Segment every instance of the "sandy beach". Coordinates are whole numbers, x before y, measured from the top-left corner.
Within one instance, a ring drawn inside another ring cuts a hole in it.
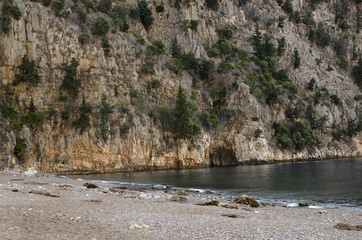
[[[152,189],[148,187],[135,189],[119,185],[106,183],[94,183],[98,188],[88,188],[84,185],[87,181],[82,181],[62,178],[55,175],[38,173],[33,175],[14,172],[0,172],[0,239],[320,239],[362,239],[362,229],[354,226],[362,224],[362,211],[331,209],[292,208],[265,206],[255,208],[245,205],[232,203],[233,199],[217,199],[212,195],[202,195],[173,190]],[[339,229],[334,226],[341,223],[352,225],[352,230]],[[203,206],[213,200],[215,205]]]

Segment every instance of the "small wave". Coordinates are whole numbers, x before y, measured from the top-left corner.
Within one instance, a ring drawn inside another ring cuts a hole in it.
[[[202,189],[190,188],[187,190],[194,192],[204,193],[208,190]]]
[[[320,206],[308,206],[308,208],[315,209],[321,209],[324,207]]]
[[[299,204],[294,202],[293,203],[289,203],[288,202],[287,207],[298,207],[299,205]]]

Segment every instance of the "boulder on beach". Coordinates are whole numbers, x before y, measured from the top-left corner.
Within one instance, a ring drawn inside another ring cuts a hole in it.
[[[252,207],[258,207],[260,206],[258,202],[252,197],[245,195],[243,195],[239,197],[234,199],[234,202],[238,204],[242,204],[249,205]]]

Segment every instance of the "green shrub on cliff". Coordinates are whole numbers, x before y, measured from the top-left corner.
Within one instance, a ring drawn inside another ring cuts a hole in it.
[[[20,20],[21,16],[22,15],[20,10],[18,6],[13,6],[11,0],[5,0],[4,2],[3,0],[2,15],[6,15],[11,16],[15,19],[18,20]]]
[[[68,94],[73,100],[77,97],[80,90],[81,84],[81,80],[77,78],[77,69],[79,65],[79,62],[74,58],[73,57],[70,64],[66,63],[62,63],[66,73],[64,77],[63,82],[60,88],[66,91],[67,91]]]
[[[11,26],[11,21],[12,23],[11,17],[12,17],[16,20],[20,20],[22,14],[18,6],[14,6],[12,5],[12,1],[8,0],[4,0],[3,2],[2,11],[1,10],[2,13],[0,17],[0,34],[3,33],[7,34],[10,32]]]
[[[231,28],[230,26],[224,26],[224,27],[218,30],[219,39],[220,38],[228,40],[232,40],[231,39],[233,36],[234,32]]]
[[[106,38],[103,38],[102,41],[102,47],[104,51],[104,52],[107,56],[110,52],[112,48],[112,46]]]
[[[81,44],[83,44],[88,43],[90,38],[89,34],[88,34],[84,32],[82,32],[79,37],[78,39]]]
[[[60,1],[55,1],[52,3],[52,7],[55,11],[58,16],[59,16],[60,12],[64,9],[64,3]]]
[[[194,113],[197,109],[197,104],[192,101],[188,101],[183,87],[179,85],[176,98],[175,107],[171,108],[164,106],[160,106],[157,116],[155,114],[154,118],[158,117],[158,118],[164,131],[171,131],[173,134],[175,139],[191,139],[202,131],[198,124],[192,123]],[[209,115],[207,113],[200,117],[206,119],[202,119],[209,128],[213,124],[208,122]]]
[[[206,80],[210,78],[210,75],[212,70],[214,66],[214,62],[211,60],[205,60],[204,58],[200,64],[200,68],[199,73],[200,77],[202,80]]]
[[[338,106],[342,105],[342,101],[337,94],[332,94],[334,95],[330,95],[330,98],[334,104]]]
[[[83,3],[87,9],[88,13],[90,8],[91,9],[95,12],[99,11],[98,10],[96,6],[93,2],[92,0],[82,0]]]
[[[162,41],[160,40],[156,40],[154,41],[153,41],[151,45],[147,46],[147,53],[151,55],[157,55],[164,54],[166,53],[164,49],[164,45]]]
[[[111,10],[106,13],[112,18],[114,24],[119,27],[120,30],[125,32],[126,31],[129,29],[129,26],[127,18],[130,12],[129,7],[124,5],[117,5]]]
[[[25,153],[25,151],[27,147],[26,142],[25,144],[25,139],[18,137],[16,139],[16,143],[14,149],[14,154],[21,162],[24,161]]]
[[[109,124],[110,116],[113,112],[115,108],[115,106],[114,105],[110,105],[107,101],[107,99],[106,95],[103,95],[102,98],[101,103],[101,107],[98,114],[99,119],[99,123],[101,130],[101,134],[105,142],[108,140],[109,132],[110,134],[110,129]]]
[[[157,6],[156,7],[156,12],[159,13],[164,12],[164,6],[163,5],[159,5]]]
[[[324,47],[328,46],[331,42],[331,38],[329,34],[328,30],[326,30],[323,24],[324,23],[318,23],[318,26],[316,31],[315,32],[315,40],[318,46],[319,45],[320,47]]]
[[[291,139],[291,135],[289,129],[282,124],[277,122],[274,122],[272,128],[273,126],[274,132],[274,136],[279,144],[280,144],[281,148],[289,149],[292,148],[293,144],[292,140]]]
[[[148,7],[148,3],[144,0],[143,0],[139,3],[139,7],[140,17],[141,21],[145,28],[148,29],[152,24],[154,20],[153,16],[152,15],[152,11]]]
[[[79,116],[75,122],[74,120],[74,125],[76,129],[80,131],[80,135],[81,134],[89,127],[90,127],[90,113],[92,112],[92,108],[91,104],[85,101],[84,97],[83,96],[82,104],[79,108]]]
[[[360,55],[358,62],[358,64],[354,66],[352,70],[352,74],[354,78],[355,83],[361,88],[362,88],[362,58]]]
[[[276,51],[276,49],[273,43],[270,38],[267,34],[262,35],[259,29],[260,28],[257,24],[254,33],[252,37],[252,43],[254,52],[253,54],[261,60],[264,60],[274,55]]]
[[[217,127],[219,123],[218,124],[218,119],[217,115],[212,112],[214,111],[210,111],[204,110],[198,115],[198,119],[201,123],[204,128],[208,130]]]
[[[138,8],[132,8],[131,7],[130,12],[129,14],[130,18],[137,20],[140,20],[140,9]]]
[[[211,9],[211,10],[216,11],[219,9],[219,5],[220,5],[218,0],[205,0],[206,6]]]
[[[320,142],[318,138],[310,129],[308,122],[304,120],[300,120],[302,121],[297,121],[293,123],[290,129],[291,134],[294,147],[298,150],[300,150],[304,148],[309,145],[310,146],[315,146],[319,145]]]
[[[127,122],[123,123],[120,125],[120,136],[123,137],[124,137],[128,134],[131,127],[129,123]]]
[[[33,100],[32,98],[29,106],[27,115],[25,117],[25,122],[29,127],[33,129],[33,128],[40,127],[44,122],[43,116],[40,114],[36,112],[36,108],[34,104]]]
[[[87,13],[85,13],[83,9],[82,9],[77,3],[74,7],[75,10],[78,15],[78,16],[80,20],[80,21],[84,23],[86,21]]]
[[[108,21],[103,18],[99,17],[101,18],[97,18],[96,22],[94,24],[93,28],[93,32],[95,35],[99,35],[101,36],[107,34],[109,30],[109,26]]]
[[[104,13],[106,13],[111,9],[112,5],[112,0],[101,0],[100,2],[99,0],[98,9],[98,10]]]
[[[12,84],[15,86],[17,85],[21,82],[27,82],[31,84],[35,85],[39,83],[41,79],[41,76],[39,76],[38,71],[35,66],[35,62],[34,60],[30,61],[29,60],[26,54],[22,57],[22,63],[17,68],[19,71],[19,73],[15,75],[15,79]]]
[[[10,17],[6,15],[2,15],[1,17],[0,15],[0,33],[4,33],[7,34],[10,32],[11,26],[11,19]]]
[[[1,105],[0,108],[0,110],[4,118],[12,119],[16,119],[17,115],[17,111],[12,107],[7,105]]]
[[[260,137],[260,135],[264,132],[259,128],[254,131],[254,136],[256,139]]]
[[[300,64],[300,60],[299,51],[298,52],[297,48],[294,49],[293,58],[293,68],[295,69],[299,68]]]

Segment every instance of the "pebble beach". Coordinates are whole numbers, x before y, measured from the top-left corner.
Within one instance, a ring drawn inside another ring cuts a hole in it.
[[[137,188],[117,184],[83,181],[64,178],[51,174],[11,172],[0,172],[0,239],[150,239],[303,239],[362,239],[362,211],[339,209],[317,209],[301,207],[296,208],[268,206],[252,207],[248,205],[235,203],[232,198],[226,198],[220,199],[215,196],[206,194],[188,193],[180,190],[160,189],[151,187]]]

